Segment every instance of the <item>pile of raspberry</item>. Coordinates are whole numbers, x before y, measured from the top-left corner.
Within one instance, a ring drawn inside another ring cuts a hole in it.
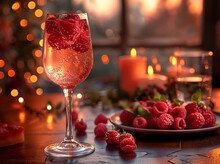
[[[215,126],[216,122],[216,115],[203,104],[198,104],[194,102],[185,103],[181,105],[177,105],[166,99],[162,101],[154,101],[150,100],[144,101],[137,101],[132,103],[129,108],[121,111],[120,115],[120,119],[122,124],[127,126],[131,126],[137,128],[159,129],[166,130],[171,130],[169,129],[177,130],[192,129],[205,128]]]
[[[121,150],[126,153],[130,153],[134,151],[137,147],[135,140],[132,134],[128,133],[127,134],[124,130],[121,134],[118,130],[113,129],[109,130],[107,127],[108,118],[102,113],[101,113],[96,116],[94,123],[96,125],[94,129],[94,133],[96,137],[103,137],[108,145],[110,145],[119,146],[120,150]]]

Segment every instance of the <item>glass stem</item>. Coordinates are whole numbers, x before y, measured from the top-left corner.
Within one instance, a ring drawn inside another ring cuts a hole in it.
[[[69,89],[63,89],[63,91],[66,101],[66,132],[64,140],[66,142],[71,142],[73,139],[73,129],[72,120],[72,116],[71,112],[72,104],[73,98],[72,100],[73,90]]]

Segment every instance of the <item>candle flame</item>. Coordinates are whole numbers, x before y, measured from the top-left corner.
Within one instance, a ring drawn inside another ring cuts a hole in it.
[[[136,57],[136,49],[134,48],[132,48],[130,52],[130,54],[132,57]]]
[[[148,67],[148,74],[151,78],[153,76],[154,72],[153,68],[150,64]]]
[[[174,67],[175,65],[176,67],[177,61],[176,57],[172,57],[171,62],[171,63]]]

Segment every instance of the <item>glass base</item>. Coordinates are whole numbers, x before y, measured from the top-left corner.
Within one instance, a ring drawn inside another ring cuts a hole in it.
[[[71,157],[71,158],[75,157],[79,157],[88,155],[94,152],[95,151],[95,147],[92,145],[87,143],[69,142],[62,142],[60,143],[55,143],[47,146],[44,150],[46,156],[51,157]]]

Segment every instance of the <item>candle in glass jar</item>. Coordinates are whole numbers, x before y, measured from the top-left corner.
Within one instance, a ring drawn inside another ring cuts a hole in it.
[[[120,88],[125,91],[131,96],[134,92],[138,85],[138,80],[146,74],[146,58],[141,56],[137,56],[136,51],[135,49],[131,49],[131,51],[130,55],[123,56],[119,58],[120,79]]]
[[[163,75],[159,74],[154,74],[153,68],[150,64],[148,67],[148,74],[144,74],[146,75],[144,76],[143,77],[139,79],[139,81],[138,85],[140,89],[144,89],[151,85],[154,85],[164,89],[165,87],[166,82],[167,84],[167,77]]]

